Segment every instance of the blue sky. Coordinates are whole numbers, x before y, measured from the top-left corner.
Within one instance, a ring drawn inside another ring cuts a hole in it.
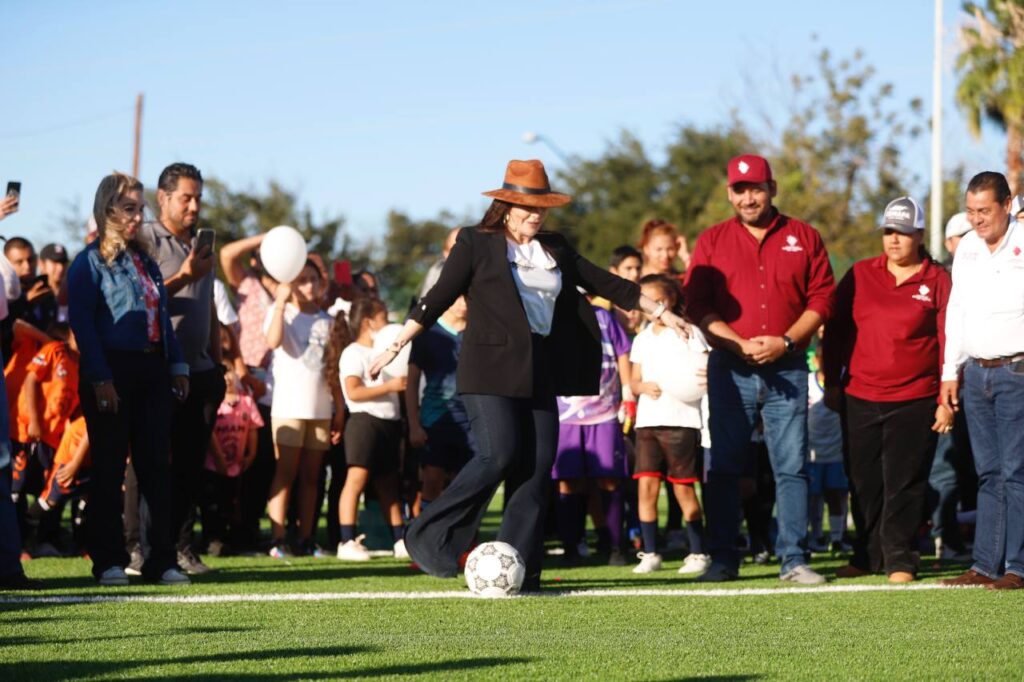
[[[699,3],[668,0],[520,2],[92,2],[4,0],[2,13],[4,78],[0,98],[0,182],[23,181],[22,210],[0,224],[2,235],[22,234],[39,243],[66,238],[59,219],[71,208],[86,216],[99,178],[113,169],[130,170],[134,95],[145,92],[141,178],[150,187],[165,164],[184,159],[235,187],[260,186],[273,177],[296,190],[317,215],[346,215],[350,233],[361,239],[380,234],[391,207],[425,219],[444,209],[475,215],[486,205],[479,193],[499,184],[508,158],[537,158],[556,168],[560,160],[547,147],[522,141],[525,130],[541,132],[569,154],[596,155],[626,127],[654,150],[663,145],[679,123],[711,124],[725,119],[731,109],[748,114],[785,92],[773,86],[773,75],[807,68],[822,44],[844,57],[860,47],[903,102],[919,96],[931,107],[932,0],[890,0]],[[964,163],[969,171],[1003,168],[1003,138],[995,131],[973,141],[952,102],[956,26],[964,19],[959,3],[946,0],[945,166]],[[907,152],[920,177],[928,178],[929,142],[924,139]]]

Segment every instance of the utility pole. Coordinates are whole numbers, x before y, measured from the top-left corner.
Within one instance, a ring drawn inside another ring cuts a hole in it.
[[[944,241],[942,220],[943,214],[942,147],[942,33],[943,24],[942,0],[934,0],[934,34],[933,81],[931,160],[930,236],[929,251],[936,258],[941,258]]]
[[[134,144],[132,168],[132,177],[139,178],[140,149],[141,143],[141,129],[143,105],[143,93],[138,93],[136,100],[135,114],[134,135]]]

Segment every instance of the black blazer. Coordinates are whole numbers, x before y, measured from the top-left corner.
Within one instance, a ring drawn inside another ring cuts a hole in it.
[[[533,345],[528,319],[511,271],[504,231],[490,232],[467,226],[461,230],[437,282],[411,311],[410,318],[429,328],[460,294],[467,294],[468,316],[457,372],[457,388],[460,393],[475,393],[515,397],[533,397]],[[552,329],[546,342],[552,367],[556,395],[592,395],[598,393],[602,355],[600,330],[591,305],[577,290],[577,286],[608,299],[620,307],[631,310],[638,306],[640,291],[637,285],[612,274],[581,257],[559,233],[541,232],[536,237],[555,259],[561,272],[562,286],[556,301]]]

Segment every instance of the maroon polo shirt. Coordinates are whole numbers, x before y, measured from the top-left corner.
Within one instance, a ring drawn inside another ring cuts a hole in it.
[[[883,402],[912,400],[938,396],[945,339],[945,313],[951,287],[951,277],[944,268],[927,258],[919,271],[898,286],[894,277],[886,268],[887,258],[883,255],[857,262],[841,281],[837,289],[834,315],[826,327],[824,342],[824,368],[827,386],[845,385],[846,393],[863,400]]]
[[[707,229],[699,236],[692,255],[685,288],[688,317],[699,324],[708,314],[715,313],[737,333],[745,339],[763,335],[783,336],[806,310],[813,310],[827,320],[831,312],[834,279],[823,242],[818,232],[810,225],[777,213],[760,244],[736,217]]]

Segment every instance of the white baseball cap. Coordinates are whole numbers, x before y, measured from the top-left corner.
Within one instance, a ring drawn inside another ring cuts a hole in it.
[[[971,231],[974,228],[968,220],[965,212],[961,212],[952,216],[947,223],[945,227],[945,238],[948,239],[961,236]]]

